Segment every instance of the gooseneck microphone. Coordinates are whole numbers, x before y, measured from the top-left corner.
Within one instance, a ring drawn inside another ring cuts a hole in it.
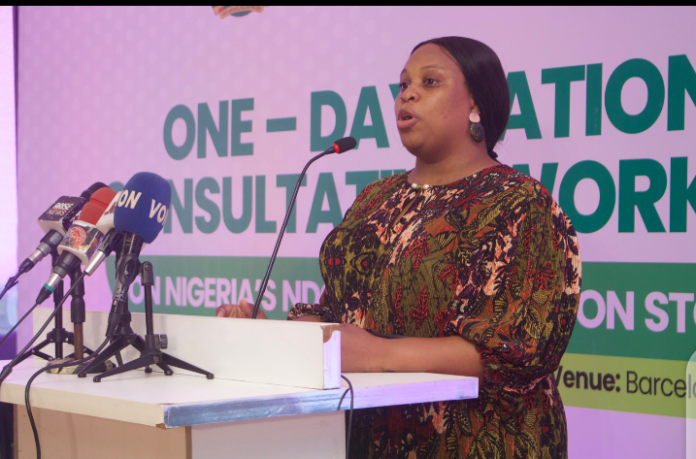
[[[318,155],[310,159],[302,171],[300,175],[291,199],[283,222],[281,226],[277,240],[265,275],[260,286],[259,292],[255,303],[252,315],[252,319],[256,319],[270,276],[283,237],[301,185],[302,180],[311,164],[318,159],[329,154],[341,154],[354,148],[357,144],[356,140],[352,137],[345,137],[333,143],[331,147]]]

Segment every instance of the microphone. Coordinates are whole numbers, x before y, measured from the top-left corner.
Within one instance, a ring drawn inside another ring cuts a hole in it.
[[[72,226],[71,226],[58,249],[58,253],[63,257],[68,257],[63,253],[68,252],[78,258],[83,265],[87,263],[92,256],[103,239],[103,233],[98,229],[96,225],[112,199],[117,193],[108,187],[103,187],[95,192],[88,203],[83,207]]]
[[[80,197],[73,197],[63,196],[54,203],[38,218],[37,222],[45,234],[34,252],[21,263],[19,267],[19,275],[28,272],[46,256],[52,252],[57,248],[66,232],[72,223],[76,215],[88,201],[96,190],[106,186],[100,182],[96,182],[82,193]]]
[[[256,319],[270,276],[273,266],[293,208],[304,176],[309,167],[313,162],[322,157],[329,154],[341,154],[354,148],[357,144],[356,140],[352,137],[346,137],[336,141],[328,149],[308,161],[300,175],[291,199],[282,225],[279,232],[278,238],[265,275],[262,281],[252,314],[252,319]]]
[[[114,228],[114,213],[119,199],[121,195],[121,192],[117,192],[108,205],[106,209],[97,223],[97,228],[104,234],[108,234],[108,232]]]
[[[105,259],[115,250],[120,251],[122,239],[122,234],[118,232],[114,229],[114,214],[121,192],[118,192],[114,197],[97,223],[96,226],[105,236],[101,244],[95,253],[86,265],[84,270],[85,274],[91,276],[98,268]]]
[[[115,230],[125,234],[130,233],[148,244],[154,241],[162,229],[166,220],[171,200],[171,187],[165,179],[155,173],[141,172],[134,175],[127,183],[120,195],[115,208],[113,218]]]
[[[89,202],[84,206],[75,220],[68,230],[57,249],[59,256],[54,265],[52,274],[42,288],[36,300],[37,304],[41,304],[51,295],[60,281],[69,273],[75,269],[81,264],[86,264],[93,255],[103,239],[103,235],[95,226],[110,201],[116,192],[108,187],[103,187],[94,192]]]
[[[134,175],[126,184],[118,199],[113,216],[114,230],[123,234],[122,247],[117,258],[116,269],[116,279],[111,310],[109,314],[106,337],[112,337],[121,321],[122,317],[131,314],[127,311],[128,301],[128,291],[131,284],[140,271],[139,255],[144,243],[152,243],[162,229],[166,220],[171,200],[171,188],[168,182],[159,175],[148,172],[141,172]]]
[[[107,186],[104,186],[93,193],[91,197],[90,201],[101,209],[102,216],[106,211],[112,202],[117,193],[114,190]]]
[[[356,138],[351,137],[345,137],[334,142],[331,147],[321,154],[319,157],[323,156],[327,154],[334,154],[332,153],[341,154],[354,148],[357,144]],[[312,163],[314,159],[309,162]]]
[[[20,265],[18,271],[20,275],[28,272],[46,256],[55,250],[63,239],[64,234],[57,230],[51,228],[44,236],[41,240],[35,251],[26,258]]]

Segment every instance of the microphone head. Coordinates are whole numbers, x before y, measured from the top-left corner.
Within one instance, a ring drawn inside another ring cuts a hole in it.
[[[103,187],[93,193],[90,199],[76,216],[76,221],[80,221],[88,223],[91,225],[95,225],[100,220],[108,205],[116,194],[117,193],[108,187]]]
[[[105,211],[113,199],[116,194],[114,190],[107,186],[106,186],[99,189],[93,193],[90,199],[90,202],[102,208],[102,211]]]
[[[346,137],[341,139],[340,139],[333,143],[332,148],[336,154],[340,154],[352,149],[356,147],[357,143],[356,139],[352,137]]]
[[[53,229],[64,235],[72,224],[75,218],[95,192],[104,188],[111,189],[101,182],[96,182],[83,192],[80,197],[73,197],[63,196],[57,200],[54,204],[39,217],[37,221],[42,230],[46,233]]]
[[[104,212],[104,208],[90,200],[87,204],[85,204],[73,223],[73,226],[78,221],[94,225],[98,222]]]
[[[104,236],[95,226],[104,211],[92,198],[82,209],[78,217],[69,228],[57,250],[59,254],[68,251],[80,259],[81,264],[85,265],[94,254],[102,242]]]
[[[134,175],[126,184],[119,197],[114,214],[114,228],[120,232],[129,232],[142,237],[145,243],[152,243],[162,229],[167,217],[171,199],[171,188],[168,182],[159,175],[148,172],[141,172]]]
[[[87,201],[87,199],[80,197],[76,197],[62,196],[55,202],[39,217],[37,221],[42,230],[47,234],[52,228],[64,235],[72,223],[75,218],[76,214],[80,211]]]
[[[106,187],[108,186],[101,182],[96,182],[92,185],[81,194],[81,197],[87,200],[89,200],[92,196],[94,192],[102,188]]]

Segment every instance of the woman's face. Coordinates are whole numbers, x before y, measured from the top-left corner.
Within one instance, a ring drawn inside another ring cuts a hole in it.
[[[395,111],[399,133],[403,144],[408,151],[424,161],[436,161],[452,154],[460,154],[465,145],[471,141],[468,135],[469,115],[472,110],[476,111],[472,97],[468,90],[464,77],[456,61],[440,46],[433,44],[426,44],[415,51],[408,60],[400,77],[400,85],[401,91],[395,102]]]

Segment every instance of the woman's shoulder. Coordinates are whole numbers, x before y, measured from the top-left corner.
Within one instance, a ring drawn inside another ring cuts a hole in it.
[[[497,197],[500,207],[509,211],[503,212],[506,216],[521,220],[533,221],[532,226],[539,228],[546,227],[553,230],[557,236],[569,237],[575,240],[574,245],[577,245],[576,232],[570,220],[544,185],[530,176],[508,166],[502,165],[497,168],[499,174],[498,181],[501,191]]]
[[[527,208],[531,205],[546,207],[550,209],[557,205],[548,190],[536,179],[518,170],[506,165],[500,164],[487,173],[481,187],[483,192],[489,194],[495,201],[502,202],[508,202],[512,208]]]
[[[500,164],[493,169],[498,175],[493,179],[507,189],[514,191],[522,191],[526,193],[531,197],[536,198],[550,198],[551,196],[547,189],[536,179],[518,170],[504,164]]]

